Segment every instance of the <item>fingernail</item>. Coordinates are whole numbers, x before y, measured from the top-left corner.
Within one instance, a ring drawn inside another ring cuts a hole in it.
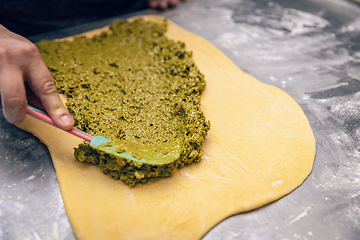
[[[16,116],[20,114],[21,114],[22,110],[23,109],[15,107],[11,107],[6,109],[12,116]]]
[[[63,115],[61,118],[62,123],[66,126],[72,126],[74,122],[72,118],[71,117],[67,115]]]
[[[21,123],[24,119],[26,114],[25,110],[24,112],[21,108],[12,107],[14,108],[7,108],[5,112],[6,117],[7,117],[9,122],[16,124]]]

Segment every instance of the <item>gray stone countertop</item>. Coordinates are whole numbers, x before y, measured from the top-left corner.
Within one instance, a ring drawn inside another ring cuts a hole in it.
[[[196,0],[192,2],[179,4],[176,8],[162,12],[148,10],[118,17],[122,18],[142,14],[158,14],[168,18],[184,28],[205,38],[222,51],[240,68],[265,83],[273,85],[287,92],[299,103],[310,121],[317,143],[317,151],[313,171],[301,186],[288,195],[270,204],[252,211],[236,215],[224,220],[208,232],[202,239],[206,240],[227,239],[245,240],[258,239],[307,240],[360,239],[360,63],[360,5],[355,2],[340,0]],[[0,239],[62,239],[70,240],[75,238],[65,213],[53,165],[47,148],[34,136],[21,130],[10,124],[0,115]],[[59,31],[31,37],[32,41],[68,36],[106,25],[115,19],[108,19]]]

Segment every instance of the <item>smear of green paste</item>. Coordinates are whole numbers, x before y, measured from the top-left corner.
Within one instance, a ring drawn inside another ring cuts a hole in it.
[[[133,22],[120,21],[110,25],[110,32],[105,32],[92,38],[77,37],[72,41],[42,41],[37,44],[43,59],[51,72],[59,92],[67,96],[67,107],[74,118],[76,127],[92,135],[100,135],[115,141],[121,141],[126,149],[126,143],[155,146],[174,141],[181,143],[181,153],[179,159],[171,163],[160,166],[152,166],[144,164],[136,164],[126,159],[116,158],[95,149],[90,148],[87,142],[79,145],[75,150],[76,159],[96,165],[105,173],[115,179],[120,179],[132,187],[137,183],[146,183],[151,177],[169,177],[178,169],[189,164],[200,160],[200,150],[210,125],[200,108],[200,95],[205,87],[204,77],[194,63],[191,52],[185,50],[184,43],[171,41],[164,36],[166,30],[166,22],[159,24],[137,20]]]

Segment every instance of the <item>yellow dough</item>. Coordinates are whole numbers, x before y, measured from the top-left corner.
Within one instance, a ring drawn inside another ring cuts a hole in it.
[[[205,74],[207,85],[202,95],[202,109],[211,123],[211,127],[202,149],[203,155],[201,162],[179,170],[173,177],[162,179],[154,179],[145,184],[130,188],[121,181],[113,180],[94,166],[78,162],[73,156],[73,150],[82,140],[47,124],[28,116],[19,127],[34,134],[48,146],[53,160],[67,215],[78,239],[137,239],[199,239],[220,221],[232,215],[257,208],[276,200],[289,193],[301,184],[312,170],[315,153],[315,140],[307,118],[297,103],[288,95],[278,88],[264,84],[242,71],[222,53],[204,39],[185,30],[169,21],[167,36],[171,39],[185,41],[187,50],[192,50],[194,59],[201,72]],[[161,16],[144,16],[147,21],[163,21]],[[99,29],[88,34],[99,33]]]

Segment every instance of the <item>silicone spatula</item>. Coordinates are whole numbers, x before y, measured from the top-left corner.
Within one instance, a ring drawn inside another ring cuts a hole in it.
[[[173,141],[163,144],[155,146],[149,146],[139,145],[132,143],[128,143],[128,149],[137,154],[130,155],[132,154],[119,149],[115,144],[111,144],[112,140],[106,138],[101,136],[93,136],[82,131],[74,127],[70,130],[66,131],[89,142],[91,147],[97,150],[103,151],[108,154],[115,155],[116,157],[125,158],[129,160],[144,164],[155,165],[163,165],[168,164],[176,160],[180,157],[181,149],[181,144],[178,140]],[[53,121],[45,112],[30,105],[27,105],[27,113],[32,116],[47,123],[57,127]]]

